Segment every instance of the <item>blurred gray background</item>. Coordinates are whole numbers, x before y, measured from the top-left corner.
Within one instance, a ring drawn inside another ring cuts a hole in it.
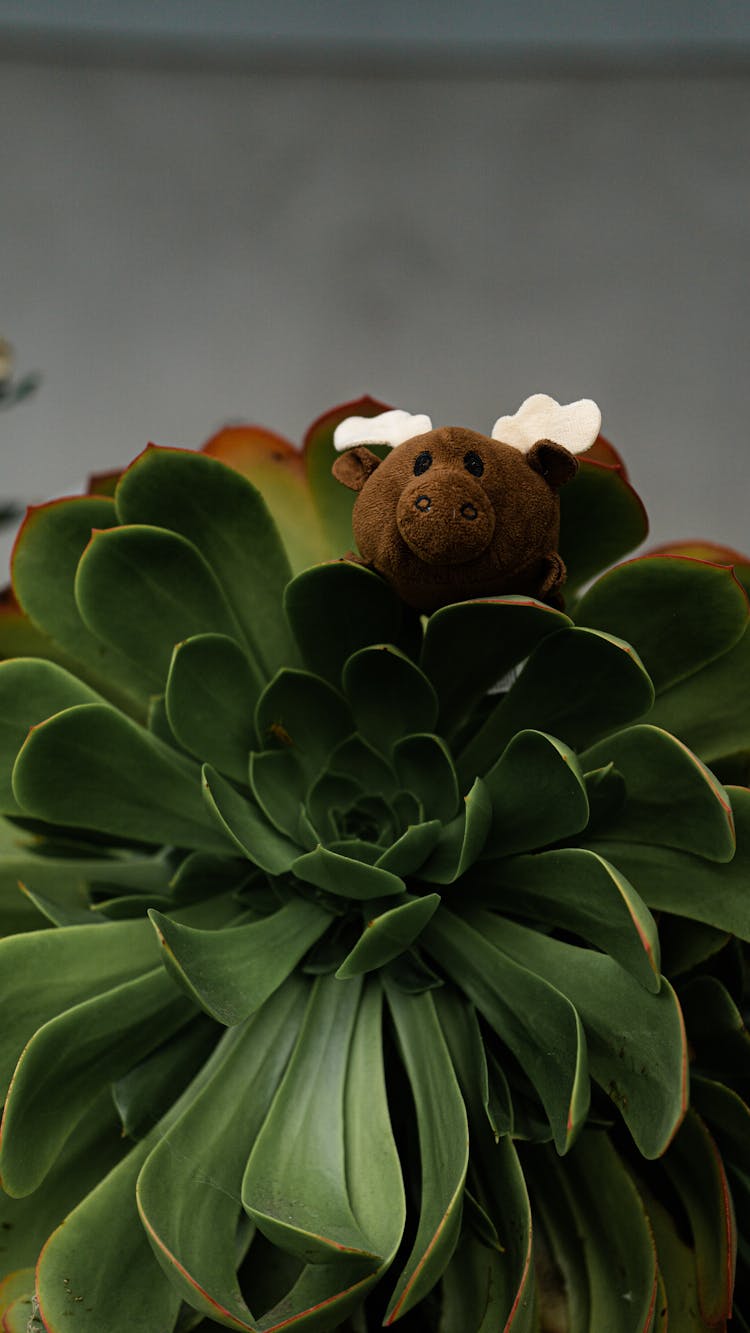
[[[226,421],[255,420],[298,439],[309,421],[327,407],[365,391],[433,419],[483,430],[535,391],[566,400],[591,395],[603,408],[605,432],[621,451],[652,516],[652,541],[700,535],[750,549],[747,385],[750,264],[750,5],[654,0],[647,6],[542,0],[423,4],[199,0],[180,3],[0,0],[0,331],[16,345],[19,371],[38,368],[45,378],[37,396],[0,417],[0,497],[34,501],[78,487],[88,471],[123,465],[149,441],[194,447]],[[10,537],[0,533],[0,583],[7,567]]]

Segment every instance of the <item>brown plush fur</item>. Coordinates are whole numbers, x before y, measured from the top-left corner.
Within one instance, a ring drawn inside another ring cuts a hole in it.
[[[538,441],[526,455],[513,447],[460,427],[446,427],[418,436],[393,449],[382,462],[362,445],[344,452],[333,464],[334,476],[358,494],[352,517],[354,535],[363,561],[386,577],[407,604],[425,612],[466,598],[510,594],[527,594],[559,606],[566,569],[556,549],[559,538],[559,487],[576,474],[578,462],[564,447],[550,441]]]

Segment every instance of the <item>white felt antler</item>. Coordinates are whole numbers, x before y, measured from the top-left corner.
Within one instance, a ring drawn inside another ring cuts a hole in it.
[[[352,416],[345,419],[335,428],[333,440],[335,449],[341,451],[357,445],[370,444],[385,444],[393,448],[416,436],[433,430],[431,419],[425,415],[414,415],[400,409],[393,409],[370,418]]]
[[[601,413],[596,403],[587,398],[562,406],[546,394],[536,394],[526,399],[514,415],[501,417],[495,422],[491,437],[527,453],[538,440],[549,440],[564,446],[571,454],[578,454],[589,448],[597,438],[601,425]]]

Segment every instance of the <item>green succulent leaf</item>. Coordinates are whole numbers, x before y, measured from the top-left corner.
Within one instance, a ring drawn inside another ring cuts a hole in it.
[[[736,842],[733,814],[727,793],[711,772],[676,738],[652,724],[631,727],[601,741],[581,757],[585,767],[596,767],[612,761],[624,780],[626,797],[623,807],[609,821],[600,821],[596,830],[597,839],[666,845],[716,861],[730,861],[735,854]]]
[[[705,762],[710,764],[720,758],[750,748],[750,694],[746,688],[750,669],[750,630],[746,630],[738,642],[727,652],[687,678],[678,682],[658,697],[650,718],[655,724],[677,735]]]
[[[436,993],[435,1004],[469,1116],[472,1147],[473,1183],[482,1202],[496,1223],[502,1248],[500,1256],[492,1256],[493,1293],[488,1310],[497,1321],[486,1329],[480,1324],[480,1333],[490,1333],[490,1328],[502,1327],[515,1333],[530,1333],[534,1326],[534,1288],[531,1208],[522,1167],[510,1136],[500,1137],[493,1119],[492,1095],[482,1039],[474,1009],[460,1000],[455,991],[447,987]],[[453,1282],[458,1283],[454,1262]],[[449,1269],[444,1277],[450,1283]]]
[[[66,1216],[120,1160],[125,1150],[108,1090],[93,1099],[66,1142],[64,1151],[57,1159],[46,1178],[44,1189],[22,1199],[11,1198],[6,1194],[0,1194],[0,1228],[2,1232],[2,1255],[4,1272],[9,1275],[27,1267],[31,1269],[31,1285],[26,1290],[33,1291],[33,1268],[45,1241]],[[6,1291],[7,1276],[0,1286],[0,1310]]]
[[[689,853],[647,843],[608,841],[597,837],[586,840],[586,845],[614,863],[628,878],[651,909],[669,912],[731,932],[744,940],[750,940],[750,901],[745,889],[750,873],[750,792],[739,788],[728,788],[737,838],[737,851],[732,861],[721,866]]]
[[[309,783],[315,780],[336,746],[353,732],[353,723],[347,705],[340,694],[317,676],[299,670],[282,670],[274,678],[261,695],[257,705],[255,723],[262,747],[289,749],[301,764]]]
[[[582,598],[574,611],[577,623],[614,634],[633,645],[649,673],[658,695],[732,649],[745,632],[750,611],[746,594],[731,569],[697,560],[656,555],[638,558],[607,572]],[[669,633],[665,633],[664,608],[669,607]]]
[[[640,896],[615,866],[593,852],[577,848],[565,848],[491,863],[483,867],[478,880],[488,905],[497,910],[503,910],[572,932],[603,950],[628,971],[649,991],[657,993],[661,985],[659,937],[655,921]]]
[[[170,1108],[176,1097],[180,1095],[212,1054],[220,1033],[215,1023],[201,1013],[128,1070],[126,1074],[111,1085],[112,1096],[122,1129],[122,1134],[135,1141],[144,1137]]]
[[[82,1001],[59,1014],[38,1029],[23,1052],[13,1076],[0,1127],[0,1175],[4,1189],[14,1197],[28,1195],[39,1186],[95,1095],[191,1018],[192,1006],[182,997],[161,967]]]
[[[577,751],[647,713],[654,700],[653,686],[637,655],[627,643],[606,634],[573,626],[543,640],[533,652],[521,674],[464,749],[459,759],[459,773],[465,781],[466,773],[487,772],[498,754],[517,732],[528,728],[552,733]]]
[[[398,876],[377,866],[320,846],[313,851],[298,857],[292,865],[293,873],[301,880],[336,896],[358,900],[367,900],[405,893],[405,882]]]
[[[289,870],[300,853],[298,846],[269,824],[254,801],[239,794],[232,784],[209,766],[204,764],[202,780],[203,794],[208,808],[219,827],[239,850],[259,867],[271,874],[280,874]]]
[[[693,978],[681,988],[680,996],[691,1044],[701,1070],[721,1078],[730,1085],[738,1075],[741,1079],[750,1059],[750,1036],[742,1014],[723,983],[716,977],[706,975]]]
[[[155,1254],[170,1279],[190,1305],[223,1321],[228,1327],[253,1330],[256,1325],[241,1293],[237,1275],[236,1237],[241,1210],[240,1194],[247,1158],[262,1127],[292,1049],[304,1011],[305,987],[298,979],[285,985],[253,1018],[223,1037],[211,1078],[145,1160],[139,1175],[136,1189],[139,1212]]]
[[[510,596],[490,599],[475,599],[450,605],[435,612],[427,621],[421,655],[421,666],[436,690],[440,705],[440,728],[450,736],[469,714],[476,703],[514,667],[527,658],[546,636],[572,624],[568,616],[532,598]]]
[[[249,767],[250,787],[254,797],[266,817],[277,830],[294,841],[310,848],[314,847],[319,839],[305,811],[304,802],[307,786],[303,768],[297,755],[292,749],[252,752]]]
[[[190,540],[158,527],[135,525],[95,531],[79,563],[75,581],[75,597],[81,617],[92,632],[142,669],[150,688],[160,690],[164,687],[175,644],[205,631],[237,639],[239,629],[220,585],[206,561]]]
[[[524,730],[514,736],[484,779],[492,804],[492,819],[484,850],[484,857],[506,856],[544,846],[580,832],[588,823],[589,805],[586,788],[578,761],[572,750],[554,737],[538,731]]]
[[[296,897],[269,916],[220,930],[197,929],[180,923],[155,911],[148,913],[163,950],[162,956],[166,967],[181,988],[218,1022],[230,1026],[241,1022],[259,1009],[287,978],[307,951],[320,937],[331,922],[330,914],[316,904]]]
[[[429,1292],[446,1267],[458,1242],[463,1191],[468,1163],[469,1145],[466,1112],[430,993],[407,996],[391,983],[386,982],[386,993],[413,1095],[419,1133],[421,1168],[421,1197],[419,1223],[412,1250],[396,1285],[384,1318],[385,1326],[393,1324]]]
[[[427,927],[424,935],[425,947],[456,984],[461,987],[512,1052],[534,1086],[549,1117],[559,1153],[566,1152],[583,1125],[590,1105],[586,1039],[575,1006],[553,984],[497,948],[484,931],[486,914],[477,914],[477,929],[442,907]]]
[[[586,1033],[591,1075],[619,1109],[641,1153],[647,1158],[657,1157],[667,1148],[683,1119],[687,1105],[687,1047],[681,1010],[670,984],[664,980],[658,994],[651,994],[607,955],[570,945],[484,911],[469,914],[476,932],[481,931],[490,948],[502,949],[517,965],[546,980],[568,998],[580,1016]]]
[[[711,1333],[712,1326],[706,1323],[701,1315],[697,1289],[696,1259],[694,1250],[690,1247],[669,1211],[639,1181],[639,1187],[647,1206],[649,1221],[656,1243],[660,1275],[663,1279],[668,1323],[667,1327],[677,1328],[682,1333]],[[662,1304],[660,1297],[657,1301],[657,1312]],[[656,1324],[660,1333],[663,1326]]]
[[[320,1264],[353,1257],[377,1265],[378,1257],[352,1210],[346,1179],[344,1096],[350,1042],[361,994],[361,983],[354,981],[345,986],[327,976],[316,981],[301,1033],[288,1068],[248,1160],[242,1189],[243,1205],[264,1235],[305,1262]]]
[[[102,1311],[106,1311],[108,1333],[153,1333],[174,1328],[180,1305],[180,1291],[163,1275],[138,1217],[135,1194],[137,1175],[154,1142],[151,1137],[144,1139],[70,1212],[44,1246],[38,1262],[36,1290],[44,1326],[51,1333],[65,1333],[73,1310],[78,1333],[102,1333]],[[112,1291],[119,1293],[115,1303],[111,1298]],[[122,1273],[128,1273],[127,1281],[122,1281]]]
[[[582,459],[577,474],[571,483],[563,487],[560,493],[561,525],[559,549],[567,570],[566,593],[572,594],[603,569],[620,560],[643,541],[648,533],[648,521],[642,502],[629,483],[621,465],[612,466],[596,460]]]
[[[714,1141],[699,1116],[690,1110],[664,1161],[665,1169],[686,1210],[692,1235],[696,1258],[697,1287],[700,1309],[704,1319],[713,1328],[731,1316],[737,1241],[732,1203],[725,1171]]]
[[[248,755],[256,742],[254,722],[255,709],[262,687],[261,679],[240,646],[229,636],[211,633],[202,633],[176,645],[173,653],[166,685],[166,709],[170,727],[179,743],[199,760],[209,762],[221,772],[241,783],[247,782]]]
[[[439,894],[428,894],[382,913],[366,922],[361,936],[336,971],[337,979],[347,979],[377,969],[397,957],[412,945],[419,936],[439,905],[440,899]]]
[[[3,1022],[0,1026],[0,1091],[4,1098],[14,1069],[24,1047],[38,1029],[65,1009],[151,969],[158,963],[158,948],[147,920],[108,924],[107,928],[93,931],[87,926],[71,926],[63,930],[51,929],[10,937],[0,943],[0,987],[3,997]],[[40,976],[46,978],[44,987],[37,983]]]
[[[63,709],[79,704],[101,702],[101,696],[62,667],[51,662],[33,658],[17,658],[0,663],[0,810],[5,813],[17,813],[20,807],[13,794],[11,779],[13,764],[30,728]]]
[[[32,729],[19,753],[13,771],[14,796],[26,813],[57,824],[81,826],[117,837],[225,852],[228,844],[207,811],[201,797],[198,768],[112,707],[91,703],[68,708]]]
[[[80,557],[91,539],[92,531],[116,527],[117,517],[113,500],[100,497],[76,497],[31,509],[20,531],[13,554],[12,569],[14,590],[20,604],[32,622],[77,663],[81,664],[81,676],[108,697],[120,702],[141,717],[145,711],[149,690],[141,670],[119,652],[105,644],[91,632],[81,617],[74,594],[74,583]]]
[[[383,644],[361,649],[349,658],[343,667],[342,684],[356,722],[358,734],[388,756],[395,742],[408,735],[434,731],[437,720],[438,702],[434,689],[425,675],[406,655],[389,645]]]
[[[457,776],[448,746],[440,737],[432,734],[406,736],[394,746],[394,764],[402,786],[416,796],[424,811],[426,820],[437,819],[445,824],[456,815],[459,809],[460,797]]]
[[[433,820],[411,825],[380,855],[375,863],[377,867],[401,877],[416,873],[424,863],[436,845],[441,834],[442,826],[439,820]]]
[[[268,676],[280,667],[294,662],[294,646],[280,611],[283,589],[291,574],[283,544],[263,498],[253,485],[231,468],[201,454],[150,447],[125,471],[116,489],[116,508],[121,524],[151,525],[169,530],[190,542],[200,553],[218,581],[249,649]],[[214,628],[208,620],[203,629]]]
[[[342,560],[312,568],[300,574],[288,584],[284,596],[286,614],[297,644],[308,669],[338,686],[344,664],[358,650],[376,644],[386,643],[401,646],[414,634],[415,617],[404,606],[389,584],[378,575],[360,565]]]
[[[586,1130],[566,1161],[565,1183],[559,1171],[555,1173],[576,1220],[576,1229],[582,1240],[589,1290],[589,1323],[583,1327],[589,1333],[606,1328],[609,1333],[650,1333],[656,1305],[657,1287],[657,1255],[646,1211],[633,1179],[602,1131]]]
[[[492,807],[490,795],[482,779],[478,777],[464,800],[464,809],[443,828],[433,852],[419,873],[421,878],[431,883],[452,884],[462,877],[483,852],[492,818]]]

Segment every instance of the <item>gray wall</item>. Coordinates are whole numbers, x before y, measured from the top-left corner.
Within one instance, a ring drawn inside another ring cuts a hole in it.
[[[750,86],[740,73],[584,76],[397,73],[377,77],[320,70],[302,74],[56,64],[46,61],[0,63],[0,330],[17,345],[21,368],[40,368],[45,380],[36,398],[0,418],[0,495],[38,499],[76,486],[87,470],[122,465],[148,441],[195,446],[227,419],[255,419],[296,437],[320,410],[364,390],[435,419],[485,429],[532,391],[546,391],[563,400],[592,395],[651,512],[654,540],[702,534],[749,548],[747,420]]]

